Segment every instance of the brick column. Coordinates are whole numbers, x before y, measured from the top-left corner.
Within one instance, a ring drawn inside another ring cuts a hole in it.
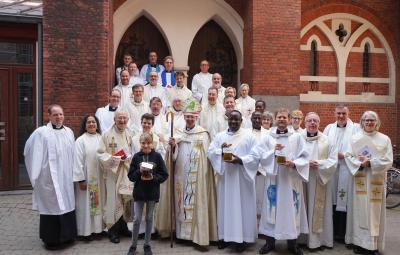
[[[43,4],[43,94],[44,123],[48,121],[46,110],[49,104],[56,103],[64,106],[65,118],[65,124],[73,128],[76,134],[82,117],[89,113],[94,114],[97,107],[107,103],[107,97],[112,85],[112,31],[111,27],[113,11],[112,6],[112,0],[96,0],[74,1],[61,0],[55,1],[45,0]]]

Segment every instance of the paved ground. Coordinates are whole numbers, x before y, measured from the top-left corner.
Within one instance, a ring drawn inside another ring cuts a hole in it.
[[[93,241],[89,243],[77,242],[64,250],[60,251],[49,251],[45,250],[39,237],[38,229],[39,217],[37,212],[31,210],[31,195],[29,191],[19,191],[21,192],[3,193],[0,192],[0,255],[51,254],[125,254],[131,243],[128,238],[122,239],[120,244],[112,244],[106,239],[98,241]],[[161,241],[157,240],[151,242],[154,254],[235,254],[233,249],[219,250],[214,246],[210,247],[209,252],[202,252],[198,251],[188,244],[177,244],[171,249],[168,241]],[[395,255],[399,254],[400,240],[400,208],[387,211],[387,222],[386,255]],[[337,244],[333,250],[328,250],[311,253],[305,252],[307,254],[315,254],[348,255],[353,254],[352,251],[346,249],[343,245]],[[258,250],[263,244],[263,240],[258,240],[257,244],[250,247],[244,254],[258,254]],[[288,254],[285,250],[285,243],[277,242],[277,252],[270,254]],[[139,245],[138,254],[143,254],[141,247],[143,240],[140,240]]]

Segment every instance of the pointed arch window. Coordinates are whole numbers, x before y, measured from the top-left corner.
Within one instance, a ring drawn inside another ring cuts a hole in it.
[[[311,43],[310,60],[310,75],[313,76],[317,76],[318,74],[318,60],[317,47],[317,43],[314,39]]]
[[[368,42],[364,44],[363,61],[363,77],[369,77],[370,61],[370,46]]]

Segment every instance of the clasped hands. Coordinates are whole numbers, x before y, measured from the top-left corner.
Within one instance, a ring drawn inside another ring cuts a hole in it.
[[[294,168],[295,168],[295,165],[293,161],[291,160],[286,160],[284,164],[281,164],[287,167]],[[281,144],[276,144],[275,147],[275,151],[281,151],[285,146]]]
[[[153,174],[147,171],[141,166],[140,165],[141,180],[146,181],[154,180],[153,179]]]
[[[237,156],[232,153],[232,159],[230,160],[224,160],[225,162],[233,164],[243,164],[241,159]],[[221,150],[223,150],[223,148],[228,148],[233,145],[232,144],[228,144],[224,142],[221,146]]]

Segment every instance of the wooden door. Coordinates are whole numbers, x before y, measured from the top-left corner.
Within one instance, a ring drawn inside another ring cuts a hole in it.
[[[9,105],[10,81],[10,70],[5,68],[0,68],[0,189],[6,189],[10,187],[10,180],[12,179],[10,173],[12,158],[10,151],[11,146],[10,127]]]

